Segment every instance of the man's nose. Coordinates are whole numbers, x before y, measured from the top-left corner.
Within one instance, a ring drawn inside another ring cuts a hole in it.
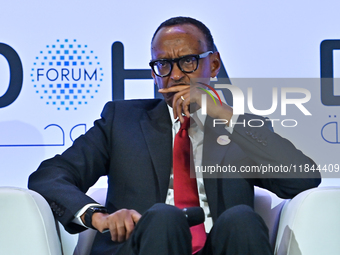
[[[173,66],[172,70],[170,74],[170,78],[175,81],[180,81],[185,75],[180,69],[176,63],[174,63]]]

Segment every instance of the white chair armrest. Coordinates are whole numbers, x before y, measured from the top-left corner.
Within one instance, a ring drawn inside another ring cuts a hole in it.
[[[55,222],[50,207],[43,197],[37,193],[30,190],[12,187],[0,187],[0,199],[1,203],[0,218],[0,254],[13,255],[21,254],[48,255],[61,255],[61,245],[57,234]]]
[[[282,211],[277,237],[275,251],[275,255],[317,255],[324,254],[331,255],[340,254],[340,243],[339,239],[340,235],[340,187],[324,187],[320,188],[316,188],[305,191],[299,194],[290,201],[286,203]]]

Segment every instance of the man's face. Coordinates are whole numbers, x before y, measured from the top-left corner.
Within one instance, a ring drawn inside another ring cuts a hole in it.
[[[191,54],[201,54],[208,51],[205,38],[202,32],[196,27],[189,24],[177,25],[169,27],[165,27],[158,31],[151,45],[151,50],[152,60],[161,59],[171,59],[180,57]],[[198,69],[192,73],[183,73],[178,67],[176,63],[173,63],[173,67],[171,73],[165,77],[158,77],[152,72],[153,78],[159,89],[182,85],[190,85],[190,78],[202,78],[209,83],[210,77],[214,77],[218,74],[219,67],[216,62],[216,55],[219,59],[218,53],[214,53],[205,58],[200,59],[199,62]],[[172,102],[174,93],[165,93],[163,95],[167,104],[172,107]]]

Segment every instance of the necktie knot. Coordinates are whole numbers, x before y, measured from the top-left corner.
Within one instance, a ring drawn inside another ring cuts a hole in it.
[[[184,121],[185,122],[181,123],[180,129],[188,130],[190,126],[190,119],[192,119],[185,116],[184,117]]]

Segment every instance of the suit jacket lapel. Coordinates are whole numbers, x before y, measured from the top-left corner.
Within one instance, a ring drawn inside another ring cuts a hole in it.
[[[166,197],[169,184],[169,178],[171,170],[172,162],[172,139],[171,122],[168,110],[166,103],[163,101],[154,108],[148,111],[141,119],[140,123],[148,148],[152,162],[154,167],[159,189],[159,202],[164,202]]]

